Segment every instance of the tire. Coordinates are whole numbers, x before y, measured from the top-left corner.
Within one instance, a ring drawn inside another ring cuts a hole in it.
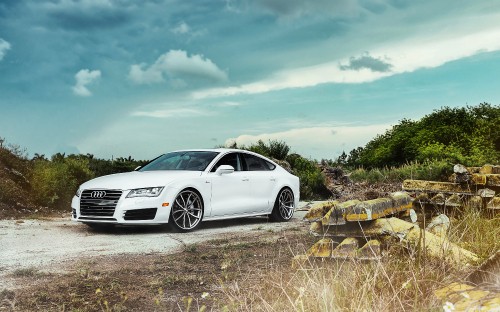
[[[201,222],[204,212],[203,202],[199,193],[192,189],[185,189],[179,193],[174,201],[170,212],[169,225],[174,231],[183,232],[191,231],[197,228]]]
[[[282,188],[276,198],[272,213],[268,217],[273,221],[280,222],[284,222],[289,221],[292,217],[295,209],[295,205],[294,194],[290,188]]]

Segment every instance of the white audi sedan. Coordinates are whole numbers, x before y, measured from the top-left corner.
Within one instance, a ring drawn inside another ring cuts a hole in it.
[[[201,149],[176,151],[162,155],[132,172],[109,175],[96,178],[81,185],[72,201],[72,220],[82,222],[93,227],[115,224],[139,225],[168,223],[173,229],[181,232],[193,230],[203,221],[265,215],[275,221],[287,221],[291,219],[299,200],[299,178],[291,174],[271,160],[253,152],[234,149]]]

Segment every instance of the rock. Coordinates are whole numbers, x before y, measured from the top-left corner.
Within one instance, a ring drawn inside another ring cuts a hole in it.
[[[426,230],[436,235],[444,237],[446,234],[448,230],[450,225],[450,221],[448,217],[444,214],[440,214],[432,219],[430,223],[427,225]]]
[[[456,164],[453,168],[454,173],[460,174],[464,174],[468,173],[468,171],[466,167],[460,164]]]

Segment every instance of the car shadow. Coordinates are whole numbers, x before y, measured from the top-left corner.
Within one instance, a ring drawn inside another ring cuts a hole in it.
[[[127,235],[147,234],[158,233],[180,233],[170,228],[169,224],[165,224],[161,225],[109,225],[102,227],[98,227],[94,228],[83,225],[81,226],[87,227],[87,231],[98,234]],[[258,216],[256,217],[248,217],[223,220],[202,222],[196,230],[189,233],[198,233],[208,229],[224,228],[228,228],[249,225],[257,225],[266,224],[271,222],[267,216]]]

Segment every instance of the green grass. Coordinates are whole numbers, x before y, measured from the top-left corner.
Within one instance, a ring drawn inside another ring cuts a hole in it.
[[[366,182],[374,184],[374,183],[387,182],[400,182],[406,179],[425,180],[433,180],[437,181],[445,179],[451,174],[452,165],[445,161],[430,161],[422,163],[414,162],[398,167],[388,167],[380,169],[366,169],[360,168],[353,170],[350,174],[350,178],[355,182]]]

